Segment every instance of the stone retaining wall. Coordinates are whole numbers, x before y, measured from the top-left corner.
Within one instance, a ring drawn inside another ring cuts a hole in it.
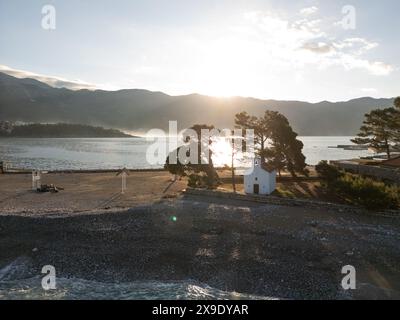
[[[377,178],[383,180],[387,180],[392,181],[400,185],[400,171],[393,169],[376,166],[359,164],[350,162],[342,161],[331,161],[330,163],[338,167],[343,170],[362,175]]]
[[[297,199],[283,198],[275,196],[250,195],[239,193],[228,192],[217,190],[196,189],[192,188],[187,188],[183,193],[190,195],[205,196],[226,199],[246,201],[276,205],[286,206],[303,207],[319,209],[328,209],[343,212],[360,213],[364,213],[368,210],[359,207],[319,201],[303,199]],[[376,214],[395,216],[400,217],[400,212],[397,210],[388,210],[386,211],[373,213]]]
[[[320,177],[310,177],[300,176],[296,177],[288,176],[283,176],[281,177],[277,176],[276,179],[277,182],[309,182],[320,181]],[[244,179],[244,175],[236,175],[235,178],[235,182],[238,184],[243,184]],[[232,181],[232,177],[228,176],[230,177],[220,177],[220,181],[224,183],[231,183]]]

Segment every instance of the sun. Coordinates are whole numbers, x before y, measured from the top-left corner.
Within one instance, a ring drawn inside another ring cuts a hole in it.
[[[212,157],[213,163],[215,167],[222,167],[227,166],[232,167],[232,145],[230,141],[232,137],[217,137],[212,143],[210,148],[213,154]],[[238,151],[237,144],[233,155],[233,164],[235,169],[237,173],[251,167],[254,156],[251,152],[239,150]]]
[[[214,165],[218,167],[222,167],[226,165],[231,165],[231,161],[232,151],[230,143],[225,139],[221,138],[213,142],[211,146],[211,149],[213,153],[213,161]]]

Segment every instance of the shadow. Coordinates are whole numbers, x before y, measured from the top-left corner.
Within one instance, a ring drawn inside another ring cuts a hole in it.
[[[175,179],[171,181],[163,191],[163,194],[167,192],[170,188],[177,180],[176,177]]]
[[[123,212],[112,212],[50,218],[20,217],[12,216],[0,217],[0,261],[9,261],[18,256],[29,256],[32,260],[34,273],[40,274],[40,268],[47,264],[55,265],[58,276],[110,282],[120,282],[149,280],[166,281],[191,279],[225,291],[252,294],[260,296],[297,299],[330,299],[343,298],[340,288],[341,275],[340,270],[344,263],[353,263],[359,268],[368,267],[376,257],[367,255],[369,238],[364,239],[366,230],[361,237],[358,232],[349,232],[347,228],[354,225],[353,216],[330,214],[322,209],[316,212],[301,208],[274,206],[207,197],[184,196],[178,200],[161,202],[157,204],[138,206]],[[375,249],[380,250],[379,261],[373,264],[378,265],[381,260],[393,261],[399,258],[398,248],[391,241],[400,235],[400,228],[397,223],[387,227],[392,237],[380,237]],[[348,248],[349,244],[365,254],[362,258],[343,256]],[[388,279],[387,274],[380,269],[380,279]],[[393,282],[393,289],[399,290],[399,282]]]
[[[95,207],[94,209],[102,209],[108,206],[114,201],[122,197],[122,193],[120,192],[116,192],[118,193],[115,193],[109,198],[105,200]]]

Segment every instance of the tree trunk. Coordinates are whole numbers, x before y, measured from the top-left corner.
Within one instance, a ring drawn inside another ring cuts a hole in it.
[[[262,134],[261,139],[261,151],[260,149],[261,153],[260,151],[261,162],[262,164],[265,163],[264,148],[264,137]]]
[[[235,178],[235,171],[233,166],[231,170],[232,176],[232,182],[233,192],[236,193],[236,189]]]
[[[232,182],[233,192],[236,193],[235,175],[234,160],[234,148],[233,139],[232,142],[232,149],[231,164],[231,168]]]
[[[386,152],[387,154],[388,159],[392,158],[391,157],[390,146],[390,144],[389,144],[387,139],[385,139]]]

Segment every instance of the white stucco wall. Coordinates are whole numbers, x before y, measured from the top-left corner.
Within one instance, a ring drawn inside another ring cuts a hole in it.
[[[250,194],[254,194],[254,184],[259,184],[259,194],[264,195],[271,194],[276,188],[276,171],[269,172],[263,169],[259,164],[259,161],[254,167],[244,172],[244,187],[245,193]]]

